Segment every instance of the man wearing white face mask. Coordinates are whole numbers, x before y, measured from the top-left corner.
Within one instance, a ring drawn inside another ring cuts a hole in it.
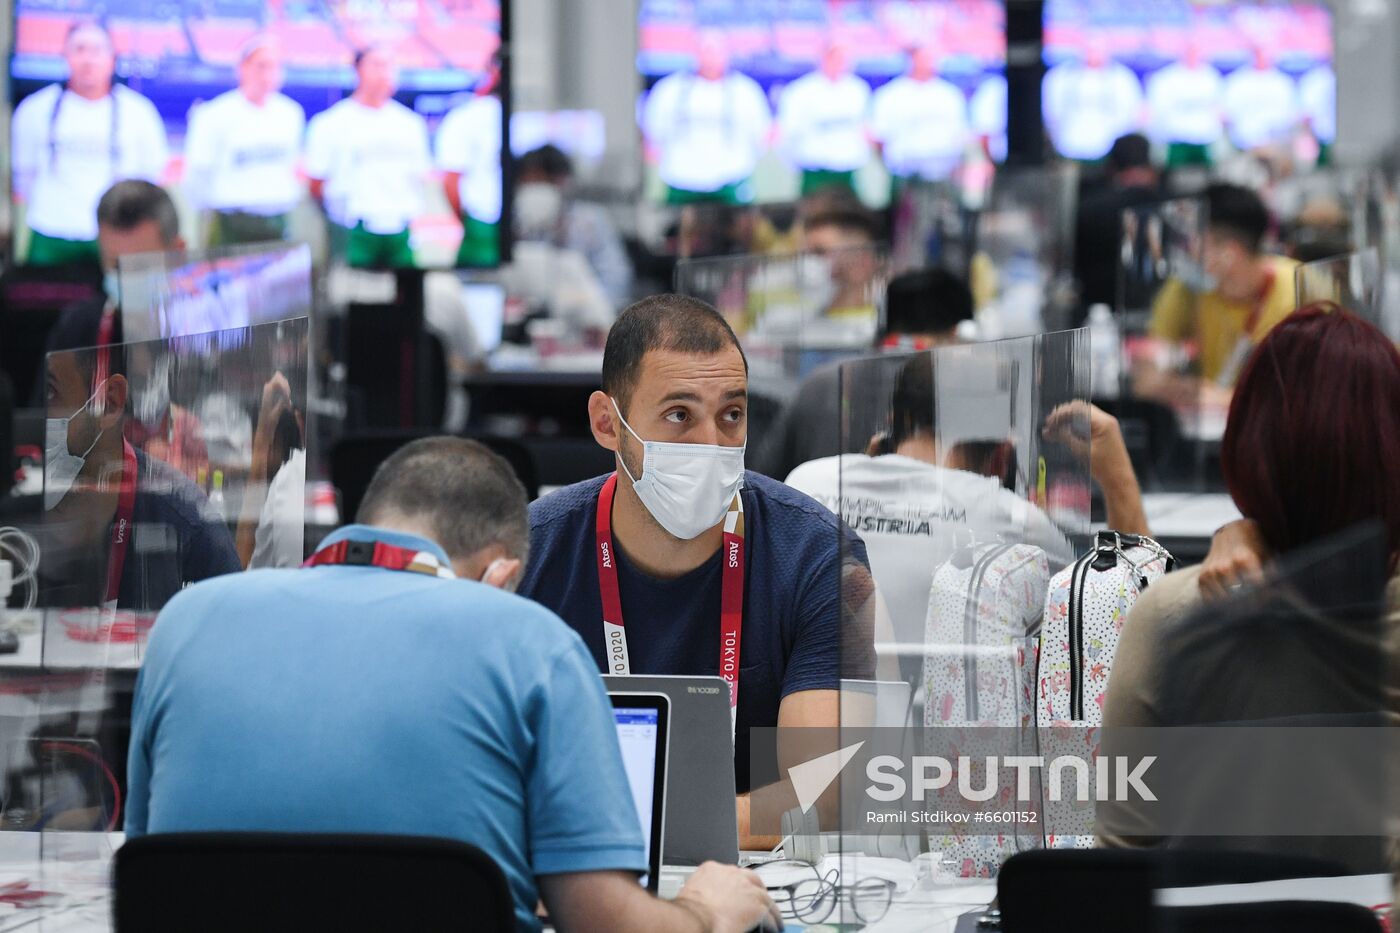
[[[642,830],[628,787],[610,704],[584,645],[552,612],[510,593],[528,554],[526,493],[506,461],[471,440],[436,436],[408,444],[378,467],[354,524],[331,534],[303,568],[257,571],[192,587],[169,604],[152,631],[134,705],[129,764],[128,836],[185,831],[359,832],[447,837],[478,845],[501,868],[510,886],[517,929],[539,931],[535,907],[542,898],[559,930],[732,931],[753,929],[777,913],[754,874],[734,867],[702,866],[671,903],[659,901],[636,882],[647,866]]]
[[[573,167],[567,155],[552,144],[524,153],[516,164],[514,218],[517,241],[542,242],[582,255],[596,276],[615,312],[630,302],[633,273],[621,236],[606,209],[601,205],[572,198]]]
[[[48,606],[87,607],[98,606],[155,611],[188,583],[241,570],[231,535],[218,515],[212,512],[202,491],[168,464],[133,446],[125,436],[129,393],[125,348],[116,343],[93,350],[85,322],[76,316],[61,324],[50,337],[54,351],[48,357],[45,397],[47,411],[44,504],[47,511],[41,543],[40,598]]]
[[[716,675],[729,680],[735,720],[735,776],[741,796],[750,790],[750,729],[763,727],[836,726],[839,679],[869,677],[873,664],[868,631],[843,611],[842,574],[867,567],[863,545],[847,532],[844,542],[835,516],[805,495],[743,468],[747,431],[747,364],[733,332],[715,309],[695,298],[660,294],[626,308],[609,333],[603,362],[602,389],[589,399],[589,416],[595,440],[617,455],[617,472],[562,489],[531,506],[531,562],[520,591],[554,610],[583,638],[600,670],[610,673]],[[740,797],[740,840],[751,839],[747,796]]]

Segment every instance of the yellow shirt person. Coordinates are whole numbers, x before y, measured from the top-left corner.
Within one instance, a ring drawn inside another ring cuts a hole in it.
[[[1217,292],[1197,293],[1180,280],[1170,280],[1157,296],[1152,310],[1150,333],[1154,337],[1175,342],[1194,342],[1199,350],[1199,374],[1207,381],[1232,385],[1243,360],[1238,354],[1242,340],[1254,345],[1296,308],[1295,261],[1282,257],[1266,257],[1270,278],[1261,296],[1255,302],[1240,302],[1227,299]]]

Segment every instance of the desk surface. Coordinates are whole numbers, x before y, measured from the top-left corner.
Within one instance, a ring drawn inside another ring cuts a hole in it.
[[[56,833],[0,832],[0,894],[17,890],[49,892],[37,906],[18,908],[0,902],[0,933],[23,930],[50,933],[103,933],[111,929],[110,880],[111,855],[125,841],[122,833]],[[1158,903],[1174,905],[1229,903],[1278,899],[1344,901],[1370,907],[1391,902],[1391,876],[1369,875],[1344,878],[1325,878],[1161,891]],[[884,920],[865,928],[873,933],[952,933],[959,917],[990,902],[995,895],[995,881],[970,880],[946,884],[929,884],[899,895]],[[674,896],[692,869],[664,867],[660,887],[663,896]]]

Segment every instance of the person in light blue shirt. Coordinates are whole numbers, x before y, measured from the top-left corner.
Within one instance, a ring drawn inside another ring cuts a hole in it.
[[[357,832],[448,837],[475,844],[498,862],[510,885],[520,929],[539,929],[535,908],[541,896],[560,929],[747,929],[776,914],[760,884],[737,869],[712,865],[684,890],[677,906],[652,899],[635,877],[647,868],[642,833],[622,765],[612,712],[592,658],[577,635],[545,608],[507,592],[523,568],[528,538],[525,492],[504,461],[474,442],[433,437],[409,444],[380,466],[364,498],[359,521],[329,536],[306,568],[256,571],[185,589],[168,604],[153,629],[134,702],[126,831],[129,837],[179,831]]]

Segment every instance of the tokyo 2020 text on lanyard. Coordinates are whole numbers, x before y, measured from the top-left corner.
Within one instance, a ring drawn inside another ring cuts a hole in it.
[[[741,496],[736,495],[725,517],[723,536],[719,673],[730,687],[730,706],[732,723],[737,712],[744,590],[745,561],[744,556],[745,529]],[[619,585],[616,550],[611,531],[612,510],[617,477],[616,472],[604,483],[599,496],[595,527],[598,574],[602,601],[606,674],[631,675],[631,668]]]

